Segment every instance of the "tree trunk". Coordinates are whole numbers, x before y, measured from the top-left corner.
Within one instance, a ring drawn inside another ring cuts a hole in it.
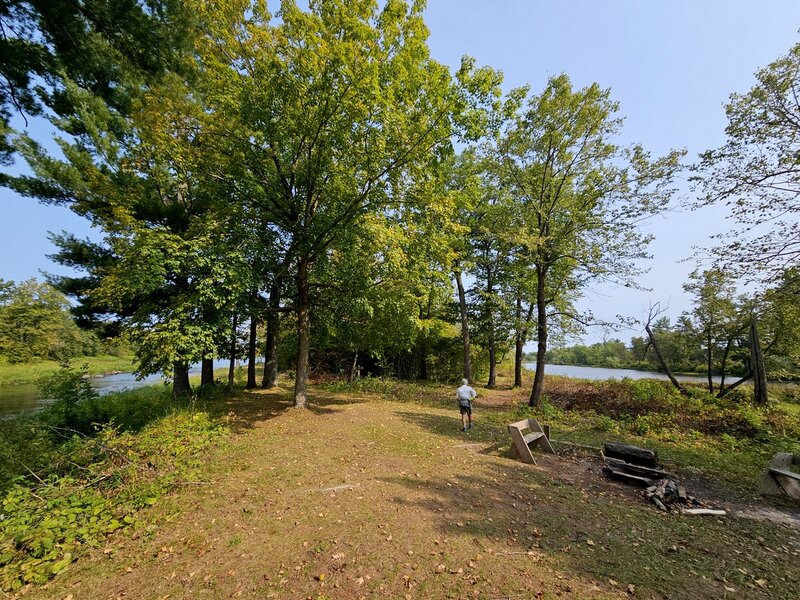
[[[767,403],[768,399],[766,374],[763,354],[761,349],[755,316],[752,316],[750,326],[750,348],[751,360],[754,382],[754,400],[756,404],[763,405]]]
[[[189,381],[189,372],[188,365],[184,362],[175,362],[173,365],[173,375],[172,398],[178,398],[191,393],[191,387]]]
[[[202,360],[201,373],[201,388],[214,384],[213,352],[211,354],[204,356]]]
[[[712,335],[711,326],[709,325],[707,332],[707,375],[708,389],[710,394],[714,394],[714,387],[712,375]]]
[[[720,391],[717,395],[717,398],[722,398],[729,392],[733,390],[746,381],[753,377],[752,369],[743,377],[731,385],[726,388],[720,389]]]
[[[723,394],[724,396],[726,375],[727,361],[733,341],[733,339],[729,338],[726,343],[725,349],[724,349],[721,361],[721,370],[720,379],[719,392],[717,397],[722,397]]]
[[[296,279],[298,295],[296,308],[297,320],[298,352],[297,357],[294,396],[294,407],[299,408],[307,408],[307,385],[309,365],[310,335],[310,317],[308,263],[308,259],[300,259]]]
[[[469,327],[465,293],[462,277],[460,269],[456,269],[455,276],[458,291],[461,322],[464,362],[464,378],[471,383],[473,377],[471,355]]]
[[[356,377],[357,370],[358,356],[358,350],[354,351],[350,369],[348,375],[347,382],[352,383]]]
[[[496,361],[497,363],[494,315],[493,284],[493,273],[491,267],[486,268],[487,276],[486,289],[487,297],[486,301],[487,311],[487,322],[489,329],[488,349],[489,351],[489,373],[487,387],[491,389],[496,387]]]
[[[662,368],[674,386],[679,390],[682,395],[688,395],[687,391],[673,375],[671,370],[667,364],[662,353],[648,322],[645,326],[645,331],[647,332],[651,345]]]
[[[257,388],[256,377],[256,356],[257,328],[258,322],[254,310],[250,320],[249,342],[248,349],[248,374],[246,388],[249,389]]]
[[[547,335],[548,337],[545,290],[545,282],[546,276],[544,270],[537,265],[536,269],[537,277],[536,305],[537,315],[537,355],[533,386],[529,401],[529,406],[537,408],[540,404],[545,372],[545,365],[547,346]]]
[[[496,350],[494,336],[490,334],[489,343],[489,374],[488,378],[487,387],[491,389],[496,387]]]
[[[272,389],[277,385],[278,366],[277,361],[277,346],[280,324],[280,316],[277,310],[280,306],[280,292],[281,286],[280,282],[275,282],[271,288],[269,305],[271,310],[267,316],[267,327],[265,349],[265,360],[262,384],[262,388]]]
[[[232,390],[234,386],[235,367],[237,346],[237,316],[235,313],[232,319],[232,326],[230,344],[230,353],[228,379],[228,391]]]
[[[524,345],[527,341],[529,328],[533,314],[534,305],[530,304],[526,318],[519,323],[517,335],[515,342],[515,376],[514,387],[522,387],[522,375],[524,355]],[[519,297],[517,300],[518,304],[517,309],[518,318],[521,318],[522,308],[522,301]]]
[[[421,339],[419,346],[419,355],[420,361],[419,380],[427,381],[429,377],[428,364],[429,346],[428,333],[428,329],[426,326],[425,332]],[[432,313],[433,289],[429,290],[429,294],[426,311],[424,312],[420,308],[420,320],[425,319],[429,324]]]

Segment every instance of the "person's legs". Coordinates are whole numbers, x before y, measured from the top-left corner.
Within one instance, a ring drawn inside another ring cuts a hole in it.
[[[467,419],[468,411],[465,407],[461,407],[460,410],[461,414],[462,426],[462,431],[466,431],[467,427]]]
[[[469,428],[471,429],[473,425],[472,420],[472,409],[470,408],[469,407],[468,412]]]

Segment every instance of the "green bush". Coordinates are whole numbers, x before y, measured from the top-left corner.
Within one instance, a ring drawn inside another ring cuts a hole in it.
[[[92,428],[92,418],[97,409],[97,403],[99,396],[88,380],[88,365],[84,364],[79,370],[73,369],[69,362],[64,362],[59,370],[54,375],[41,379],[38,384],[41,396],[52,401],[44,410],[41,415],[42,420],[53,426],[71,429],[85,433],[89,433]]]
[[[48,448],[51,463],[49,474],[15,478],[2,496],[0,524],[0,589],[12,593],[27,584],[43,583],[67,568],[84,548],[100,545],[109,533],[134,523],[138,509],[154,503],[177,481],[197,478],[201,462],[209,446],[229,431],[206,413],[196,413],[186,410],[150,423],[138,433],[122,432],[111,426],[99,427],[95,437],[74,436],[57,447]]]

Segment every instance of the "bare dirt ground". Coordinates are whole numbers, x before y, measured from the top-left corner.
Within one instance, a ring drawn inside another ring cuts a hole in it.
[[[604,480],[597,460],[579,453],[545,456],[533,467],[504,457],[507,442],[480,435],[480,419],[474,432],[462,433],[453,408],[317,393],[311,411],[290,410],[290,394],[279,390],[243,394],[231,406],[230,420],[238,433],[209,456],[204,481],[190,482],[143,514],[143,524],[133,533],[111,536],[107,547],[95,549],[48,585],[31,591],[27,597],[80,599],[87,598],[342,598],[786,598],[800,597],[800,536],[794,528],[741,518],[693,519],[663,514],[643,502],[636,491]],[[513,393],[498,393],[493,400],[499,408],[512,400]]]

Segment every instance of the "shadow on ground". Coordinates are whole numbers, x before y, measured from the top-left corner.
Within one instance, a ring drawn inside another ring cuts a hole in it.
[[[231,426],[236,430],[252,429],[259,423],[277,417],[294,407],[294,397],[292,388],[277,387],[269,389],[237,390],[234,395],[225,399],[224,404]],[[325,415],[340,412],[340,406],[356,404],[367,401],[367,398],[347,396],[327,392],[323,390],[311,389],[309,395],[308,409],[316,414]]]
[[[399,508],[429,515],[442,536],[468,536],[486,552],[493,547],[496,554],[521,554],[544,558],[562,570],[588,574],[606,586],[610,579],[624,587],[631,583],[646,597],[661,597],[667,589],[669,598],[720,598],[726,595],[725,586],[746,586],[758,597],[782,598],[797,591],[800,581],[790,553],[771,553],[767,571],[754,575],[746,570],[753,562],[744,557],[749,554],[764,554],[763,532],[754,521],[745,520],[695,519],[662,514],[621,494],[568,483],[551,477],[546,471],[517,464],[502,464],[502,459],[495,459],[473,472],[454,472],[452,478],[423,480],[413,477],[387,477],[382,481],[407,490],[388,499]],[[760,576],[775,586],[756,590],[753,583]],[[765,544],[789,543],[786,531]]]

